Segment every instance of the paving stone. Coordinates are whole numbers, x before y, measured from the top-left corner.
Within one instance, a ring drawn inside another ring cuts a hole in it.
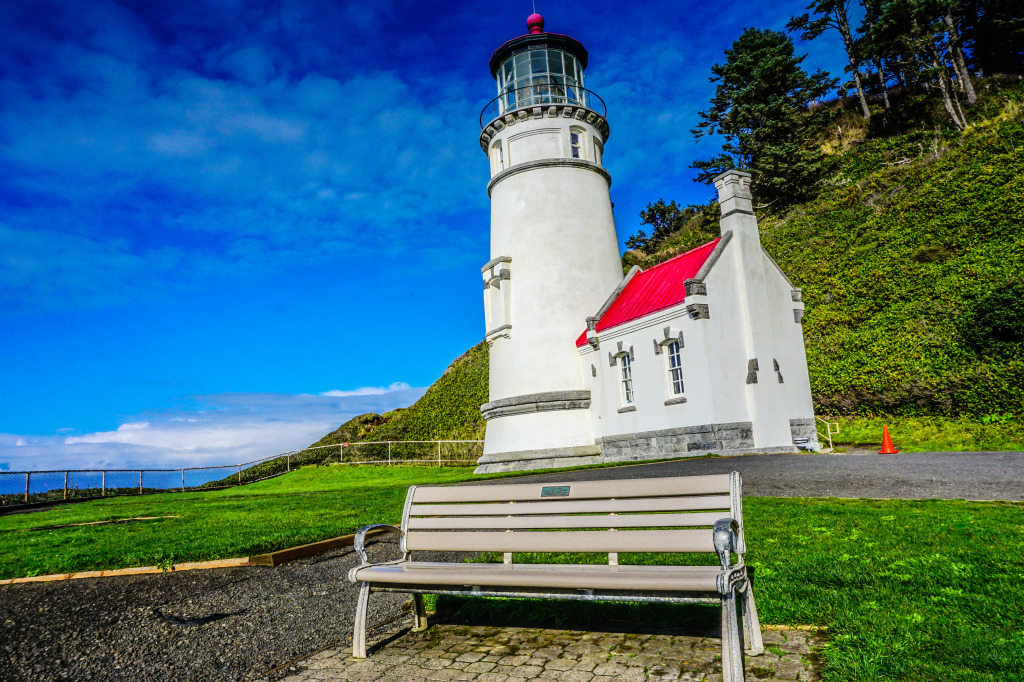
[[[626,666],[618,663],[607,662],[597,666],[593,671],[595,675],[624,675],[628,669]]]
[[[721,682],[721,643],[716,637],[695,636],[668,629],[656,632],[622,633],[567,631],[436,624],[426,632],[413,633],[401,628],[372,637],[369,659],[352,659],[347,646],[321,652],[300,663],[286,682],[410,682],[420,680],[491,682],[528,682],[557,680],[564,682],[667,682],[674,679],[689,682]],[[766,680],[799,680],[818,682],[817,659],[805,655],[821,645],[822,635],[814,631],[787,631],[773,630],[764,632],[766,644],[773,647],[759,657],[746,657],[747,682]]]
[[[472,672],[479,673],[488,672],[494,669],[497,666],[493,663],[484,662],[480,661],[481,662],[474,662],[467,665],[464,669],[467,672]]]
[[[590,682],[594,677],[593,673],[587,671],[577,670],[567,670],[563,671],[553,670],[545,670],[540,679],[544,679],[547,673],[552,673],[550,679],[558,680],[561,682]]]
[[[654,665],[648,671],[648,679],[653,680],[676,680],[680,675],[681,671],[679,667],[668,665]]]
[[[509,678],[508,674],[489,672],[480,675],[476,678],[476,682],[506,682]]]
[[[429,670],[435,670],[447,668],[450,662],[446,659],[440,658],[428,658],[419,662],[419,667]]]

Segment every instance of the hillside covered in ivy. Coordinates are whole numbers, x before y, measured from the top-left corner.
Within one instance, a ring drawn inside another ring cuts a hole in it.
[[[917,124],[895,134],[873,134],[869,124],[839,109],[820,139],[828,170],[817,198],[778,212],[758,211],[763,245],[798,287],[802,287],[807,308],[804,333],[816,412],[829,415],[874,414],[996,416],[1024,412],[1024,279],[1024,89],[1019,82],[981,82],[982,100],[973,112],[977,121],[961,132]],[[624,254],[624,264],[650,267],[718,234],[718,204],[682,209],[663,202],[648,207],[648,218],[664,223],[659,241],[650,239]]]
[[[763,245],[805,295],[804,333],[816,412],[825,415],[886,415],[1000,417],[1024,413],[1024,268],[1024,84],[1015,80],[979,82],[980,99],[974,123],[961,132],[927,125],[927,98],[915,104],[923,113],[896,132],[880,133],[838,102],[819,141],[828,163],[827,177],[816,199],[775,212],[758,211]],[[418,402],[406,409],[355,417],[314,445],[343,442],[482,438],[484,424],[478,407],[487,400],[487,346],[480,343],[456,360]],[[624,268],[653,266],[717,235],[718,204],[683,208],[661,201],[652,204],[642,217],[658,234],[631,240],[634,247],[623,255]]]

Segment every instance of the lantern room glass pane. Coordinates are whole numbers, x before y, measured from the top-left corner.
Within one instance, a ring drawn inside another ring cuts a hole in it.
[[[513,108],[554,103],[584,104],[582,86],[582,76],[578,61],[571,55],[560,50],[536,48],[512,56],[502,64],[496,77],[498,87],[500,115]]]

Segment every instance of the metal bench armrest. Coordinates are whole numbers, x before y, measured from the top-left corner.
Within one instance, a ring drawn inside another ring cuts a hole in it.
[[[722,518],[715,522],[713,529],[713,543],[723,569],[728,569],[733,565],[731,559],[731,553],[738,553],[738,536],[739,526],[736,520],[729,518]]]
[[[404,537],[404,533],[401,528],[390,524],[373,524],[362,527],[356,532],[353,543],[354,548],[362,563],[363,566],[369,563],[365,548],[365,543],[366,535],[370,532],[379,529],[389,529],[397,532]]]

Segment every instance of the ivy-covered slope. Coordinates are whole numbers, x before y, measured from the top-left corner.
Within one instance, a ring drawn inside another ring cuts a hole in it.
[[[989,97],[972,113],[975,123],[962,134],[922,125],[904,126],[904,132],[869,139],[865,128],[833,126],[834,139],[824,141],[823,150],[831,154],[829,178],[819,198],[778,215],[758,214],[763,244],[803,293],[807,308],[804,329],[815,409],[824,414],[966,415],[987,418],[1024,413],[1024,282],[1024,88],[1019,83]],[[717,232],[717,219],[700,209],[684,225],[649,251],[627,251],[623,263],[650,267],[692,247]]]
[[[871,412],[914,414],[970,414],[978,416],[1024,412],[1022,344],[985,327],[987,318],[1014,313],[998,307],[999,292],[1014,288],[1024,273],[1024,127],[1019,92],[997,114],[960,134],[913,133],[865,142],[841,157],[829,188],[816,200],[779,217],[761,220],[763,243],[798,286],[802,286],[807,307],[805,337],[813,392],[818,410],[832,415]]]
[[[804,330],[815,407],[820,414],[949,415],[988,418],[1024,413],[1024,219],[1024,85],[1016,85],[987,100],[986,109],[973,109],[976,122],[963,133],[920,127],[897,134],[865,140],[867,130],[845,130],[823,148],[832,155],[832,170],[825,189],[815,200],[778,215],[758,215],[763,244],[803,293],[807,308]],[[376,440],[478,439],[484,435],[479,406],[487,400],[487,346],[481,343],[456,360],[418,402],[406,409],[355,417],[314,445]],[[623,263],[648,268],[717,235],[717,205],[698,210],[651,252],[627,251]]]
[[[317,446],[346,442],[422,440],[474,440],[483,438],[484,422],[478,408],[488,400],[488,346],[484,343],[480,343],[455,360],[419,400],[410,407],[381,414],[369,414],[357,416],[312,445]]]

